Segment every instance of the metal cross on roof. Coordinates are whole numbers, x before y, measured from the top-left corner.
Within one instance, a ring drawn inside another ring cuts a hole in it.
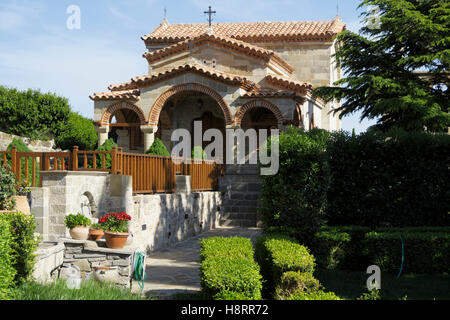
[[[212,16],[214,14],[216,14],[216,11],[212,11],[211,5],[210,7],[209,5],[209,10],[204,12],[204,14],[208,14],[209,18],[208,16],[209,27],[211,27],[213,19]]]

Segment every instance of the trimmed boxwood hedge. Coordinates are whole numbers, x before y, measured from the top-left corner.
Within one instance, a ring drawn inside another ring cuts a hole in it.
[[[0,217],[0,300],[5,300],[10,299],[11,294],[10,290],[14,283],[14,279],[16,274],[16,271],[13,266],[12,248],[11,247],[13,240],[11,232],[11,225],[9,220]]]
[[[35,237],[34,233],[37,225],[36,224],[34,216],[16,212],[4,213],[0,215],[0,221],[6,221],[10,226],[10,230],[12,238],[11,247],[12,266],[16,271],[14,281],[16,285],[20,285],[30,279],[35,263],[35,251],[39,242]]]
[[[314,241],[310,248],[317,260],[317,264],[319,268],[332,270],[336,269],[357,270],[364,270],[368,265],[368,261],[364,254],[364,242],[365,234],[371,231],[368,227],[350,226],[343,226],[341,227],[323,227],[321,232],[316,233]]]
[[[234,300],[261,300],[262,278],[259,271],[259,267],[255,262],[253,258],[253,248],[250,239],[234,237],[232,238],[222,238],[215,237],[202,240],[200,253],[201,261],[200,274],[202,291],[205,297],[210,299],[225,300],[229,299]]]
[[[265,281],[263,293],[265,297],[269,298],[274,295],[276,287],[284,273],[290,271],[296,271],[304,273],[313,273],[315,266],[315,260],[306,247],[301,245],[294,239],[286,236],[278,235],[273,235],[271,236],[263,236],[258,238],[256,244],[256,259],[261,267],[261,272]]]
[[[365,238],[366,252],[368,258],[371,263],[377,265],[385,272],[395,273],[399,272],[401,265],[402,253],[402,249],[400,237],[402,237],[404,245],[404,260],[403,273],[409,273],[428,274],[450,272],[450,234],[442,232],[390,232],[382,233],[372,232],[367,234]]]
[[[397,228],[380,228],[375,232],[370,232],[369,228],[355,227],[327,227],[317,234],[311,250],[317,259],[318,268],[349,270],[364,270],[368,266],[374,264],[379,266],[383,272],[398,273],[400,269],[402,256],[402,243],[400,237],[402,237],[404,244],[405,256],[403,273],[414,273],[429,274],[445,272],[449,272],[450,266],[450,233],[448,227],[419,227]]]

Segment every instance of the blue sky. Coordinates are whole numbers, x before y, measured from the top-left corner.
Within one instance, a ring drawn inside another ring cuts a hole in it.
[[[119,0],[71,1],[59,0],[0,0],[0,85],[22,89],[32,88],[39,89],[43,92],[52,92],[67,97],[73,109],[88,117],[93,118],[93,103],[88,96],[93,93],[107,91],[108,84],[126,82],[133,77],[146,74],[147,62],[142,56],[146,48],[140,37],[150,32],[159,25],[164,15],[164,7],[167,11],[167,19],[172,23],[190,23],[207,21],[203,13],[210,4],[217,13],[215,22],[273,21],[316,20],[330,20],[335,17],[337,0],[221,0],[188,0],[178,1],[156,0]],[[358,5],[361,0],[339,0],[339,14],[350,30],[356,31],[360,28]],[[81,30],[69,30],[66,26],[66,22],[70,15],[65,12],[70,5],[78,5],[81,10]],[[343,119],[343,129],[362,132],[375,121],[364,121],[359,124],[359,113]]]

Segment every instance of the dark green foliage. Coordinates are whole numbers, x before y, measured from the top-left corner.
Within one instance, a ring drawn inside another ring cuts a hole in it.
[[[21,92],[15,89],[10,89],[0,86],[0,130],[8,133],[26,137],[33,139],[47,139],[52,136],[56,136],[63,132],[67,123],[69,117],[70,109],[67,99],[49,93],[44,95],[38,91],[30,90]]]
[[[403,271],[405,273],[409,273],[428,274],[450,272],[450,234],[439,232],[406,232],[380,233],[372,232],[367,234],[365,243],[366,249],[366,253],[371,264],[376,264],[385,272],[398,273],[401,266],[402,252],[402,248],[400,236],[402,237],[404,244],[405,257]]]
[[[98,136],[95,130],[92,120],[85,118],[77,113],[71,112],[69,116],[67,124],[63,131],[55,138],[55,142],[58,148],[65,150],[72,150],[74,146],[78,146],[80,150],[92,150],[96,147],[98,140]]]
[[[196,159],[200,160],[208,158],[207,157],[206,152],[199,146],[195,146],[192,151],[191,156],[192,159]]]
[[[0,216],[0,220],[8,221],[10,225],[11,229],[10,229],[12,237],[11,248],[12,264],[16,272],[14,280],[15,284],[18,285],[28,280],[32,273],[35,262],[35,255],[34,253],[38,245],[39,241],[35,238],[34,233],[37,226],[34,217],[20,213],[5,213]]]
[[[449,84],[448,71],[450,60],[448,49],[450,45],[450,4],[448,0],[363,0],[361,6],[376,5],[380,10],[379,26],[366,25],[361,30],[361,35],[346,31],[338,35],[336,58],[346,77],[334,84],[341,87],[324,87],[316,89],[315,93],[328,101],[335,99],[344,101],[341,108],[336,110],[343,116],[358,111],[362,111],[362,118],[374,119],[378,118],[378,127],[384,130],[394,127],[399,127],[409,131],[424,130],[435,132],[447,131],[450,123],[448,92]],[[425,70],[429,73],[424,77],[416,70]],[[367,19],[367,12],[363,16]]]
[[[328,200],[327,219],[329,225],[345,225],[352,224],[371,227],[400,226],[450,225],[450,177],[448,164],[450,163],[450,135],[434,135],[422,133],[406,133],[397,131],[386,134],[375,132],[363,134],[355,137],[345,133],[335,133],[328,143],[327,153],[331,176],[331,181],[327,196]]]
[[[288,271],[296,271],[304,273],[313,273],[315,265],[315,260],[306,247],[299,244],[294,239],[284,236],[277,235],[273,236],[263,236],[258,238],[256,244],[256,259],[261,268],[261,272],[265,281],[263,295],[268,298],[272,297],[275,293],[275,289],[281,278],[282,274]]]
[[[146,154],[155,155],[157,156],[170,157],[170,154],[167,149],[163,142],[158,138],[155,138],[155,140],[151,147],[146,152]]]
[[[268,227],[289,227],[296,230],[296,237],[303,243],[308,244],[312,239],[315,233],[319,231],[322,224],[326,205],[326,194],[329,176],[325,159],[324,152],[329,133],[323,130],[313,130],[307,133],[299,129],[289,127],[286,132],[282,132],[279,137],[279,156],[280,168],[277,175],[263,176],[263,187],[262,192],[263,206],[262,211],[264,224]]]
[[[365,234],[369,232],[371,228],[354,226],[345,226],[341,227],[324,227],[321,232],[316,233],[314,241],[310,248],[317,261],[318,268],[332,270],[336,269],[357,270],[363,270],[368,264],[367,258],[363,255]]]
[[[250,240],[243,238],[209,238],[201,240],[201,261],[200,274],[202,291],[207,298],[220,300],[229,299],[233,300],[237,299],[242,300],[248,299],[253,300],[257,300],[261,299],[261,295],[262,283],[258,265],[253,261],[253,248]]]
[[[113,149],[118,147],[118,146],[114,141],[113,139],[107,139],[103,144],[103,145],[98,148],[97,151],[112,151]],[[110,154],[106,154],[105,159],[105,165],[106,169],[111,169],[112,158]],[[101,155],[97,155],[97,166],[100,167],[102,166],[102,157]]]
[[[16,179],[13,172],[7,167],[0,165],[0,210],[10,210],[15,204],[11,199],[12,196],[15,195],[15,191]]]
[[[13,266],[12,259],[12,251],[11,247],[13,239],[11,233],[11,226],[9,221],[0,217],[0,300],[6,300],[11,298],[11,294],[10,290],[14,283],[14,279],[16,274],[16,271]]]

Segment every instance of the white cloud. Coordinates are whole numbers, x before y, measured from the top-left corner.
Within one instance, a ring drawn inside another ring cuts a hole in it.
[[[16,30],[22,27],[28,23],[34,18],[38,16],[44,10],[44,6],[41,2],[37,1],[29,2],[31,1],[12,1],[14,2],[2,3],[0,5],[0,30],[7,31],[11,31]]]

